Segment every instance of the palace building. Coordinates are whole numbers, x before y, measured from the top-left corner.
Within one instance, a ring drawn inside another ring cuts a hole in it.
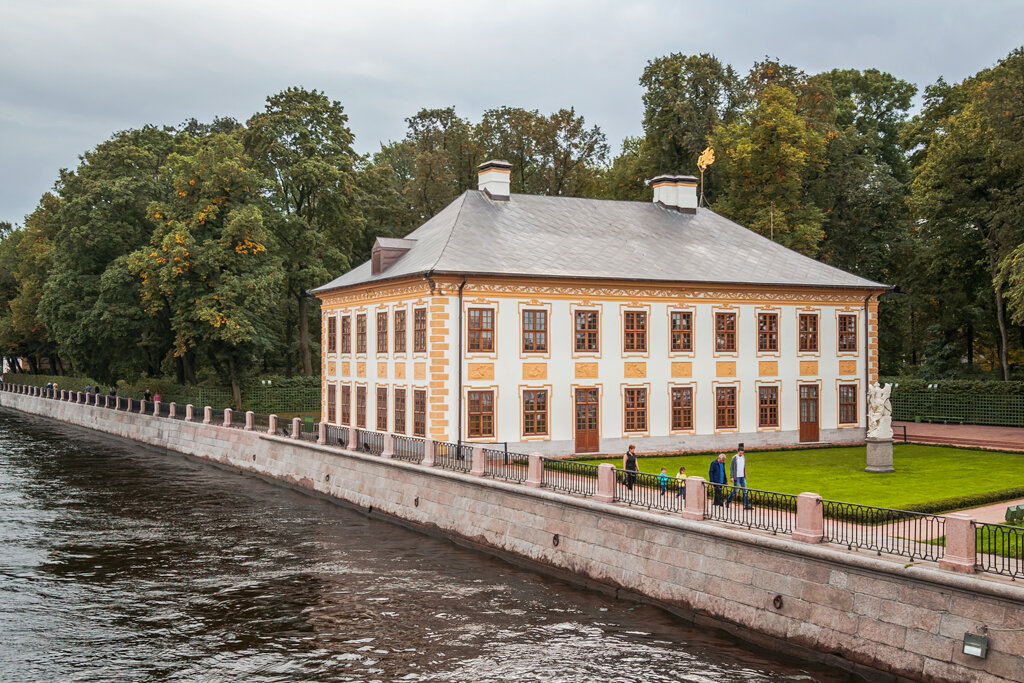
[[[866,389],[877,377],[877,300],[887,287],[800,255],[697,204],[696,180],[688,175],[655,177],[653,203],[510,194],[510,164],[494,160],[480,166],[479,190],[466,192],[404,239],[377,238],[369,261],[312,291],[323,303],[323,420],[333,424],[457,442],[508,442],[510,450],[551,454],[622,453],[630,442],[647,452],[798,444],[802,442],[856,442],[865,440]]]

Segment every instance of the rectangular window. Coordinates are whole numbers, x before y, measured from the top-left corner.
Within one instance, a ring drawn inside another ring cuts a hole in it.
[[[673,387],[671,390],[671,417],[672,431],[688,430],[693,428],[693,409],[692,405],[693,389],[689,387]]]
[[[394,429],[395,433],[402,434],[406,433],[406,389],[396,389],[394,393]]]
[[[647,337],[646,312],[642,311],[626,311],[624,314],[624,331],[623,348],[625,352],[643,352],[647,350]]]
[[[759,406],[759,427],[779,427],[778,414],[778,388],[774,386],[763,386],[758,388]]]
[[[575,313],[575,351],[580,352],[599,352],[599,346],[598,325],[599,317],[599,312],[595,310],[589,310],[583,311],[577,310]]]
[[[468,426],[468,436],[473,438],[494,436],[493,391],[469,391],[468,396],[469,415]]]
[[[688,352],[693,350],[692,343],[692,312],[672,311],[671,315],[670,348],[672,352]]]
[[[327,328],[327,352],[331,354],[336,353],[337,349],[337,318],[334,316],[329,316],[327,320],[328,323]]]
[[[377,353],[382,353],[386,354],[388,351],[388,315],[386,311],[377,313],[376,342]]]
[[[469,352],[489,352],[494,350],[494,309],[468,309],[468,331],[469,337],[468,348]]]
[[[386,432],[388,429],[388,389],[381,387],[376,390],[376,431]]]
[[[624,419],[625,431],[630,432],[639,432],[646,431],[647,427],[647,413],[646,388],[626,388],[624,391]]]
[[[366,428],[367,399],[367,390],[365,386],[357,386],[356,391],[356,428]]]
[[[326,422],[332,423],[336,420],[337,394],[337,386],[333,384],[329,384],[327,387],[327,407]]]
[[[351,317],[347,315],[341,318],[341,352],[344,354],[349,354],[352,352],[351,325]]]
[[[844,385],[839,385],[839,424],[855,424],[858,422],[857,409],[857,385],[849,384]]]
[[[396,354],[405,353],[407,344],[406,317],[406,312],[404,309],[394,311],[394,351]]]
[[[525,390],[523,394],[523,435],[545,435],[548,431],[548,403],[546,390]]]
[[[736,339],[736,313],[715,313],[715,352],[734,352],[737,350]]]
[[[716,387],[716,429],[729,429],[736,428],[737,424],[736,397],[736,387]]]
[[[343,385],[341,388],[341,425],[347,426],[351,426],[351,387],[347,385]]]
[[[799,314],[799,348],[800,352],[816,352],[818,349],[818,318],[817,314]]]
[[[427,394],[426,390],[414,390],[413,423],[413,436],[426,437],[426,414]]]
[[[533,353],[544,352],[548,351],[547,340],[547,312],[543,310],[523,310],[522,315],[522,349],[524,353]]]
[[[778,351],[778,314],[774,313],[758,313],[758,352],[773,352]]]
[[[838,350],[842,352],[849,351],[857,352],[857,315],[838,315]]]
[[[427,350],[427,310],[422,308],[420,309],[414,309],[414,346],[413,351],[416,353],[425,353]]]
[[[367,326],[366,313],[362,314],[358,314],[356,318],[356,354],[365,354],[367,350]]]

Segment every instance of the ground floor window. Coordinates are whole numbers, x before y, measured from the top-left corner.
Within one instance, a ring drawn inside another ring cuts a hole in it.
[[[351,426],[351,387],[347,385],[343,385],[341,388],[341,419],[340,424],[347,426]]]
[[[426,390],[414,390],[413,421],[413,436],[426,437],[426,414],[427,394]]]
[[[396,389],[394,393],[394,431],[399,434],[405,434],[406,430],[406,389]]]
[[[387,432],[388,427],[388,392],[387,388],[377,388],[376,395],[376,427],[377,431]]]
[[[772,386],[762,386],[758,388],[759,408],[759,427],[779,427],[778,408],[778,387]]]
[[[356,389],[356,424],[357,428],[366,428],[367,397],[367,388],[364,386],[358,386]]]
[[[693,395],[693,389],[690,387],[675,387],[671,389],[671,418],[672,430],[676,431],[683,430],[688,430],[693,428],[693,407],[692,403]]]
[[[731,429],[736,428],[737,424],[736,393],[736,387],[716,387],[716,429]]]
[[[548,392],[544,390],[525,390],[523,394],[523,435],[544,435],[548,433]]]
[[[642,432],[647,430],[647,399],[646,388],[626,388],[624,391],[624,419],[625,431],[630,432],[636,431]]]
[[[469,391],[468,396],[469,411],[468,430],[468,436],[472,438],[489,437],[494,436],[494,416],[493,391]]]
[[[333,384],[329,384],[327,387],[327,410],[326,421],[329,423],[333,423],[337,418],[336,410],[337,404],[337,386]]]
[[[839,424],[856,424],[858,421],[857,408],[857,385],[853,384],[839,385]]]

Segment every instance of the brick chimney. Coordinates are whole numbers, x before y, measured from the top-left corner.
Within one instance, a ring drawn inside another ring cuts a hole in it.
[[[654,191],[653,201],[667,208],[683,213],[696,213],[697,203],[697,180],[694,176],[682,175],[659,175],[650,181]]]
[[[506,201],[510,199],[510,182],[512,165],[508,161],[498,160],[491,160],[479,165],[478,182],[478,189],[492,200]]]

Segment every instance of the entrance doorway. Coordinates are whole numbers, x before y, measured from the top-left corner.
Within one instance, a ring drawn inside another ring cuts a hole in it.
[[[799,441],[804,442],[819,442],[819,390],[817,385],[800,385],[799,390]]]
[[[590,453],[599,451],[599,438],[598,397],[599,393],[597,388],[577,388],[575,392],[575,453]]]

